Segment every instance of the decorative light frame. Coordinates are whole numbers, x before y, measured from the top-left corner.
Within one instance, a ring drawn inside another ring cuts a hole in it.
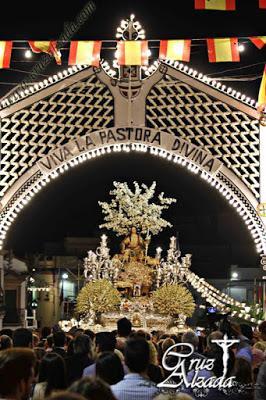
[[[213,79],[181,62],[177,61],[167,60],[162,61],[158,59],[155,61],[148,67],[141,67],[147,80],[147,78],[154,74],[161,64],[168,65],[175,69],[180,71],[185,74],[194,78],[199,81],[204,83],[209,86],[214,88],[219,91],[255,109],[257,108],[258,104],[256,100],[234,89],[223,84],[217,79]],[[0,110],[7,108],[24,99],[66,78],[74,75],[80,71],[92,67],[87,65],[76,65],[68,68],[55,74],[50,76],[42,81],[34,83],[24,90],[14,93],[0,101]],[[112,68],[106,60],[102,59],[100,63],[101,67],[110,78],[114,79],[118,79],[118,72]],[[141,79],[145,81],[145,78]]]
[[[113,152],[126,152],[135,151],[144,153],[148,151],[153,155],[161,157],[176,164],[187,168],[192,174],[197,174],[201,171],[200,177],[221,193],[232,207],[234,207],[245,223],[256,246],[256,249],[259,254],[266,254],[266,231],[260,218],[252,208],[247,200],[241,199],[238,189],[229,182],[225,176],[218,172],[216,176],[210,176],[207,172],[202,170],[197,165],[181,156],[172,153],[161,148],[140,143],[129,143],[127,144],[119,144],[105,145],[95,150],[91,150],[83,153],[67,161],[62,165],[46,175],[38,173],[33,184],[32,184],[13,202],[11,206],[6,206],[7,210],[3,209],[2,213],[5,213],[0,230],[0,250],[1,250],[8,231],[17,216],[20,212],[42,188],[46,186],[50,181],[55,179],[61,174],[65,173],[68,169],[76,166],[85,161]]]

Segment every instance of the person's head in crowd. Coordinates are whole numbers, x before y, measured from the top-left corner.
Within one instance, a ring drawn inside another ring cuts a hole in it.
[[[167,350],[169,348],[174,345],[175,345],[175,341],[171,338],[169,337],[165,339],[164,339],[161,346],[162,351],[164,354]]]
[[[132,328],[132,324],[131,324],[130,320],[125,317],[120,319],[117,322],[117,332],[118,336],[122,337],[126,337],[125,338],[129,336],[131,332]]]
[[[221,331],[220,331],[217,330],[210,333],[207,338],[207,352],[213,352],[217,350],[218,345],[215,343],[211,341],[215,340],[221,340],[223,337],[223,335]]]
[[[89,336],[84,334],[79,334],[81,335],[76,336],[73,341],[73,350],[74,354],[86,355],[89,357],[93,356],[92,355],[92,344],[91,340]]]
[[[77,393],[75,393],[67,391],[59,391],[54,393],[50,396],[46,397],[46,399],[44,400],[86,400],[86,398],[81,395],[80,395]]]
[[[122,363],[119,357],[113,352],[104,352],[99,355],[99,356],[96,362],[96,375],[110,385],[112,385],[117,383],[123,379],[124,375],[124,371]]]
[[[235,361],[232,375],[235,376],[236,381],[239,383],[244,384],[248,384],[253,382],[252,371],[251,363],[246,359],[242,357],[238,357]]]
[[[193,400],[193,398],[189,395],[185,393],[169,393],[167,394],[159,394],[158,396],[154,397],[154,400]]]
[[[142,337],[147,340],[151,340],[151,336],[147,331],[140,329],[135,333],[139,336],[143,336]]]
[[[151,333],[151,339],[155,344],[159,341],[160,335],[161,334],[160,331],[156,330],[152,330]]]
[[[42,328],[41,331],[41,340],[43,340],[47,338],[51,333],[51,328],[46,326]]]
[[[242,335],[244,336],[251,342],[253,338],[253,331],[251,326],[247,324],[243,324],[245,323],[241,324],[240,323],[240,327]]]
[[[263,321],[259,326],[260,338],[262,341],[266,341],[266,321]]]
[[[12,339],[9,336],[5,335],[1,335],[0,338],[0,350],[4,350],[12,347],[13,345]]]
[[[67,348],[67,356],[70,357],[74,355],[74,349],[73,342],[74,344],[74,339],[73,339],[69,341]]]
[[[5,399],[26,400],[30,394],[31,388],[32,383],[34,378],[34,368],[36,360],[34,353],[31,349],[21,348],[9,348],[11,349],[4,350],[0,352],[0,398]]]
[[[179,343],[180,343],[179,337],[175,334],[171,334],[170,336],[171,340],[172,338],[176,344]]]
[[[204,336],[201,334],[202,335],[198,336],[199,341],[198,348],[198,352],[200,353],[204,353],[206,349],[207,345],[207,340],[206,336]]]
[[[84,330],[81,328],[77,328],[74,333],[74,337],[78,336],[82,334],[84,334]]]
[[[86,329],[85,331],[84,329],[84,334],[88,335],[93,343],[94,339],[95,340],[96,335],[92,330],[88,329]]]
[[[53,352],[50,352],[45,355],[41,361],[39,368],[39,382],[47,382],[45,390],[45,396],[49,395],[53,390],[61,390],[67,388],[66,373],[66,368],[64,359],[59,355]]]
[[[54,347],[64,347],[66,343],[66,335],[64,331],[58,331],[53,334],[53,337]]]
[[[37,334],[33,334],[32,337],[32,342],[33,348],[38,347],[39,341],[39,336]]]
[[[54,343],[53,334],[52,334],[48,336],[47,337],[45,343],[45,347],[46,351],[52,351],[52,350]]]
[[[0,335],[6,335],[10,337],[12,340],[13,336],[13,330],[8,328],[5,328],[0,331]]]
[[[260,350],[264,352],[266,351],[266,341],[260,341],[256,342],[253,346],[255,348]]]
[[[149,364],[158,365],[158,355],[157,350],[153,342],[152,341],[148,341],[149,349]]]
[[[235,322],[230,322],[231,336],[234,338],[239,338],[239,337],[241,334],[241,329],[239,324]]]
[[[138,374],[146,373],[149,363],[150,356],[150,352],[148,343],[145,339],[141,338],[131,338],[126,343],[124,354],[125,358],[125,362],[131,373],[140,373]]]
[[[110,332],[100,332],[96,334],[95,341],[96,349],[97,353],[105,352],[106,351],[113,352],[115,348],[116,343],[116,339],[112,333]]]
[[[199,339],[197,335],[192,331],[188,331],[183,333],[181,341],[183,343],[188,343],[193,345],[194,346],[194,350],[196,351],[198,347],[199,343]]]
[[[222,333],[223,335],[225,334],[230,338],[232,338],[233,335],[231,327],[231,324],[228,318],[228,317],[227,313],[222,320],[221,320],[219,329]],[[214,329],[212,330],[218,330],[218,328]]]
[[[41,360],[44,356],[46,353],[44,348],[42,347],[36,347],[38,348],[34,348],[34,352],[38,361],[42,361]]]
[[[163,340],[170,337],[170,335],[166,333],[162,333],[164,334],[161,334],[159,339],[162,340]]]
[[[77,326],[72,326],[68,332],[69,335],[73,337],[71,338],[74,338],[74,335],[76,331],[78,328]]]
[[[13,334],[13,346],[16,347],[27,347],[32,348],[33,342],[32,332],[29,330],[25,328],[19,328],[15,330]]]
[[[52,328],[52,330],[51,328],[52,334],[53,334],[57,332],[62,331],[62,330],[59,324],[55,324]]]
[[[69,388],[69,392],[78,394],[82,396],[88,400],[116,400],[108,384],[99,378],[98,377],[94,378],[89,377],[85,377],[73,383]],[[54,399],[57,400],[62,400],[60,399]]]

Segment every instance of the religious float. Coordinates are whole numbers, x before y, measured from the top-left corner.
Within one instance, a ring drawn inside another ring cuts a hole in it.
[[[204,301],[215,307],[222,313],[226,313],[230,311],[232,315],[255,323],[257,319],[247,312],[246,305],[237,301],[213,287],[205,279],[201,278],[190,270],[192,254],[181,255],[178,242],[176,237],[171,237],[166,257],[162,258],[162,249],[158,247],[153,258],[149,253],[149,247],[153,236],[172,225],[162,217],[162,212],[177,200],[165,197],[161,192],[154,203],[150,201],[155,197],[156,184],[154,181],[151,186],[134,182],[134,190],[130,189],[127,183],[114,182],[114,188],[110,193],[112,199],[110,203],[100,202],[105,222],[99,227],[111,230],[118,236],[122,236],[119,253],[111,255],[106,234],[102,234],[100,244],[95,252],[90,250],[84,261],[84,273],[85,283],[77,298],[77,313],[80,319],[79,324],[84,327],[104,327],[115,329],[117,319],[125,316],[130,319],[134,327],[152,329],[170,329],[174,331],[184,331],[187,317],[191,317],[196,307],[192,293],[198,292]]]

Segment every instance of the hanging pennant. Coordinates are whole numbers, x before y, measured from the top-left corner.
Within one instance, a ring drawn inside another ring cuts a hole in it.
[[[261,49],[265,46],[266,42],[266,36],[260,36],[258,37],[249,37],[249,38],[252,42],[257,48]]]
[[[266,0],[259,0],[259,8],[264,9],[266,9]]]
[[[265,65],[263,74],[260,86],[258,98],[258,101],[257,110],[262,113],[266,106],[266,65]]]
[[[208,52],[209,62],[239,62],[240,58],[238,46],[238,39],[236,38],[219,38],[217,39],[207,39]]]
[[[117,61],[119,65],[142,65],[147,66],[148,64],[148,41],[144,40],[146,41],[121,41],[117,43]]]
[[[100,61],[100,54],[102,42],[100,41],[71,41],[70,48],[68,65],[89,65],[99,67]]]
[[[59,50],[57,50],[57,42],[55,41],[29,41],[29,44],[33,52],[38,53],[44,52],[48,54],[53,56],[55,59],[57,64],[60,65],[61,65],[61,54]]]
[[[10,64],[11,55],[12,47],[12,41],[0,41],[0,68],[9,68]]]
[[[236,7],[235,0],[196,0],[194,1],[195,9],[208,10],[212,10],[231,11],[236,9]]]
[[[163,60],[167,59],[169,60],[176,61],[176,60],[189,62],[190,58],[191,40],[161,40],[160,42],[159,59],[163,59]]]

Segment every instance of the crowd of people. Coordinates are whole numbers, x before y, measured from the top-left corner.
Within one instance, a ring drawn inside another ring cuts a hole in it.
[[[199,337],[192,329],[177,335],[159,331],[133,330],[130,321],[126,318],[121,318],[117,323],[117,330],[110,332],[104,331],[95,333],[75,326],[67,333],[54,326],[53,328],[45,327],[40,331],[21,328],[14,330],[5,329],[0,332],[0,399],[33,400],[53,399],[94,400],[166,400],[170,399],[189,400],[203,397],[207,400],[219,399],[242,400],[266,400],[266,320],[254,331],[250,325],[233,323],[225,319],[215,330],[208,332],[203,330]],[[229,356],[226,373],[227,377],[233,376],[235,384],[229,391],[212,388],[206,391],[189,387],[180,383],[181,375],[171,376],[178,359],[169,352],[167,360],[168,368],[163,368],[167,350],[177,345],[180,352],[187,352],[185,343],[192,345],[193,353],[185,357],[185,368],[186,380],[190,383],[195,374],[190,361],[194,359],[206,360],[214,359],[213,369],[201,369],[200,374],[207,379],[212,376],[219,378],[224,374],[223,350],[215,341],[223,339],[224,334],[236,340],[229,350]],[[173,388],[163,388],[158,384],[169,379]]]

